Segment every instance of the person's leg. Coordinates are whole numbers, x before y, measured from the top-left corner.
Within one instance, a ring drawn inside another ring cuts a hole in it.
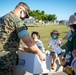
[[[63,66],[65,62],[65,58],[63,57],[63,53],[61,52],[62,53],[58,54],[62,67]]]
[[[60,61],[64,60],[63,59],[63,56],[59,56]]]
[[[53,54],[53,65],[56,61],[56,54]]]
[[[56,54],[53,54],[52,57],[52,61],[51,68],[54,69],[55,65],[54,67],[56,60],[57,57]]]
[[[13,75],[13,71],[11,69],[10,71],[4,70],[0,70],[0,75]]]

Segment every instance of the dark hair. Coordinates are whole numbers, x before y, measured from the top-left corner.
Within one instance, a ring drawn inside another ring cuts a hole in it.
[[[33,37],[33,34],[36,34],[39,40],[40,38],[40,34],[37,32],[35,31],[31,33],[31,37]]]
[[[73,14],[76,15],[76,12]]]
[[[52,30],[54,31],[50,32],[50,36],[54,35],[52,34],[58,34],[56,35],[60,36],[60,33],[56,30]]]
[[[72,26],[76,31],[76,24],[72,24],[74,25],[69,25]]]

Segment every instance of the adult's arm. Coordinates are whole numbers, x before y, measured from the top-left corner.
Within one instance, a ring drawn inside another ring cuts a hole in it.
[[[31,48],[29,49],[34,53],[38,55],[41,61],[45,60],[46,58],[45,54],[43,53],[42,52],[35,44],[33,40],[30,36],[26,36],[22,38],[22,41],[29,47],[27,48]]]

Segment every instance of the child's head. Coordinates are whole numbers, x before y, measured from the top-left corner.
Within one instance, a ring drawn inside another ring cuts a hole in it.
[[[35,31],[31,33],[31,37],[34,39],[40,39],[40,34],[37,32]]]
[[[53,39],[57,39],[60,34],[59,33],[57,30],[53,30],[50,34],[50,35],[52,38]]]

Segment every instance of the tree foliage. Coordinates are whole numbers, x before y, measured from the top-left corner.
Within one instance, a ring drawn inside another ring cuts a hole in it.
[[[50,21],[55,22],[53,21],[57,19],[57,18],[55,14],[51,15],[53,14],[45,14],[45,11],[35,10],[32,11],[31,9],[29,12],[29,15],[34,17],[36,21],[37,20],[48,21]]]
[[[64,20],[60,20],[59,23],[61,23],[61,24],[65,22]]]

